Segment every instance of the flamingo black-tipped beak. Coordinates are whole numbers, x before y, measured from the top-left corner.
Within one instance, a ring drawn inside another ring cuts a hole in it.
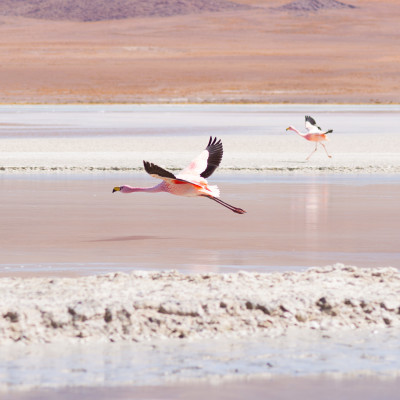
[[[290,130],[289,129],[289,128],[290,127],[286,128],[286,131]]]
[[[114,187],[112,193],[117,192],[115,191],[120,191],[120,187]]]

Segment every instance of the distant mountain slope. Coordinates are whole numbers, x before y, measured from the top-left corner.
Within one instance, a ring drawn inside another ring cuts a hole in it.
[[[213,12],[246,9],[251,7],[226,0],[0,0],[0,15],[17,16],[42,19],[55,20],[94,21],[140,17],[165,17],[177,15],[207,12]]]
[[[356,8],[354,5],[348,4],[335,0],[297,0],[279,7],[274,8],[272,9],[282,11],[305,12],[315,12],[321,10],[331,9],[346,8]]]

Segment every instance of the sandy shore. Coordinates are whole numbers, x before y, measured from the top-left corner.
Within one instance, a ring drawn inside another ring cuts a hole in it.
[[[4,278],[0,279],[2,302],[0,313],[0,342],[4,344],[20,340],[28,343],[63,341],[137,341],[159,338],[212,338],[223,336],[231,338],[258,334],[281,335],[292,327],[316,330],[370,329],[400,326],[399,310],[400,274],[396,268],[362,269],[338,264],[330,267],[310,269],[304,272],[262,274],[243,272],[231,274],[198,274],[184,275],[174,271],[158,272],[136,272],[129,274],[117,273],[108,275],[77,278]]]
[[[198,152],[202,142],[197,136],[183,137],[171,135],[167,138],[154,137],[96,138],[96,140],[84,138],[69,139],[63,138],[2,139],[0,172],[108,172],[143,171],[143,159],[147,159],[174,171],[182,170]],[[296,173],[324,174],[329,173],[341,174],[362,173],[400,173],[400,138],[396,133],[377,136],[373,134],[357,135],[335,135],[327,144],[328,151],[333,155],[332,159],[328,159],[321,148],[308,162],[304,159],[315,148],[313,144],[293,135],[282,133],[282,136],[231,135],[224,140],[224,160],[218,171],[232,172],[275,173],[281,174]]]
[[[151,105],[133,106],[1,106],[0,111],[2,123],[1,127],[0,172],[108,172],[143,171],[143,158],[175,171],[182,169],[194,158],[205,145],[210,135],[221,137],[224,145],[224,156],[218,172],[289,173],[316,174],[377,173],[400,173],[400,137],[393,128],[399,117],[399,106],[366,106],[308,105],[295,106],[219,105],[208,106],[196,105],[189,106]],[[327,148],[333,158],[329,159],[321,147],[307,163],[306,158],[314,148],[314,144],[301,138],[294,133],[284,131],[290,124],[305,132],[303,117],[311,113],[323,128],[331,128],[335,131],[328,137]]]
[[[224,166],[220,167],[218,171],[225,172],[283,174],[293,173],[304,174],[379,174],[383,173],[400,174],[400,158],[396,148],[392,153],[381,154],[372,152],[360,154],[359,153],[335,154],[333,160],[325,160],[321,152],[308,163],[304,159],[310,152],[310,148],[305,146],[297,146],[303,148],[302,152],[298,151],[291,153],[249,153],[244,157],[240,154],[231,153],[224,162]],[[105,154],[87,152],[83,154],[76,153],[50,152],[46,154],[30,152],[24,153],[11,152],[2,156],[2,165],[0,171],[14,173],[23,172],[32,173],[51,172],[82,173],[91,172],[125,172],[144,171],[140,153],[135,152],[125,153],[115,153],[109,152]],[[170,158],[164,154],[156,154],[147,152],[152,159],[159,159],[158,163],[164,165],[168,170],[179,172],[187,162],[187,156],[178,156],[171,154]],[[393,135],[393,142],[397,141],[399,135]],[[333,145],[331,151],[336,151],[339,146]],[[350,149],[353,144],[349,144]]]

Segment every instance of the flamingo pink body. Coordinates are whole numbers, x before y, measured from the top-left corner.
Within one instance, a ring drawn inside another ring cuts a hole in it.
[[[292,126],[291,126],[286,130],[291,130],[295,132],[300,136],[309,141],[318,142],[328,141],[326,134],[322,133],[323,134],[313,133],[302,133]]]
[[[132,187],[128,185],[121,186],[120,192],[124,193],[143,192],[151,193],[166,192],[175,195],[189,197],[193,197],[205,195],[213,195],[218,197],[219,193],[218,189],[214,185],[209,187],[206,183],[202,185],[200,184],[188,183],[177,180],[172,180],[174,181],[168,183],[164,181],[157,185],[153,187]]]
[[[328,141],[327,134],[332,132],[332,130],[326,131],[322,131],[317,125],[314,119],[309,116],[305,116],[305,125],[308,132],[306,133],[302,133],[293,126],[289,126],[286,131],[290,130],[293,131],[308,141],[315,142],[315,148],[312,152],[306,159],[307,161],[316,151],[319,143],[324,149],[328,157],[331,158],[323,142]]]
[[[201,196],[209,198],[238,214],[243,214],[247,211],[231,205],[219,199],[220,192],[217,186],[213,185],[208,185],[206,178],[211,175],[221,162],[223,151],[222,144],[220,140],[210,138],[208,145],[202,153],[190,163],[188,167],[183,170],[176,176],[170,172],[154,164],[144,161],[145,170],[152,176],[164,180],[160,183],[152,187],[134,187],[127,185],[113,188],[113,192],[118,191],[125,193],[143,192],[152,193],[166,192],[175,195],[189,197],[196,197]]]

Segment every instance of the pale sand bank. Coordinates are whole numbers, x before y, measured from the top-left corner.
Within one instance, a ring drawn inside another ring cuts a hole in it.
[[[262,154],[252,153],[231,153],[219,169],[220,172],[270,173],[330,174],[364,174],[379,173],[400,174],[400,154],[396,152],[390,153],[346,153],[334,154],[333,159],[329,159],[321,152],[308,162],[304,158],[308,154],[306,149],[302,152],[290,153],[266,153]],[[173,154],[168,155],[151,152],[141,153],[136,152],[108,153],[77,152],[15,153],[2,154],[2,163],[0,171],[13,173],[48,172],[84,173],[89,172],[123,172],[144,171],[142,159],[155,160],[159,164],[172,171],[178,172],[190,161],[190,157]]]
[[[113,137],[43,138],[2,138],[0,153],[0,172],[66,172],[143,171],[143,160],[148,160],[173,171],[180,171],[206,146],[209,136],[213,134],[212,130],[200,137],[196,135],[140,136],[122,137],[117,135]],[[397,133],[376,135],[372,134],[363,134],[332,135],[326,146],[332,157],[328,159],[321,146],[308,162],[306,158],[314,148],[314,143],[308,142],[293,133],[286,134],[283,129],[282,135],[263,135],[246,133],[240,134],[218,135],[224,142],[224,156],[218,172],[296,173],[400,173],[400,137]]]
[[[242,272],[230,274],[197,274],[185,275],[175,271],[122,273],[76,278],[1,278],[0,291],[2,298],[0,309],[0,343],[4,344],[19,341],[29,343],[58,342],[138,341],[161,338],[235,338],[256,335],[279,336],[294,328],[310,330],[339,331],[346,329],[370,329],[400,326],[400,272],[394,268],[380,268],[364,269],[339,264],[329,267],[308,269],[304,272],[293,272],[266,274]]]
[[[319,106],[306,104],[297,106],[274,105],[225,106],[221,105],[207,106],[196,105],[186,106],[151,105],[101,106],[0,106],[1,123],[0,172],[52,172],[128,171],[143,170],[143,160],[147,160],[175,171],[182,169],[206,146],[209,136],[217,136],[223,140],[224,156],[218,171],[272,172],[283,173],[400,173],[400,137],[395,128],[399,113],[399,107],[342,106],[332,105]],[[314,143],[305,140],[294,133],[284,131],[290,125],[294,125],[304,133],[304,117],[310,113],[324,129],[334,129],[333,133],[328,136],[327,149],[333,158],[329,159],[321,147],[307,163],[306,158],[314,148]]]

